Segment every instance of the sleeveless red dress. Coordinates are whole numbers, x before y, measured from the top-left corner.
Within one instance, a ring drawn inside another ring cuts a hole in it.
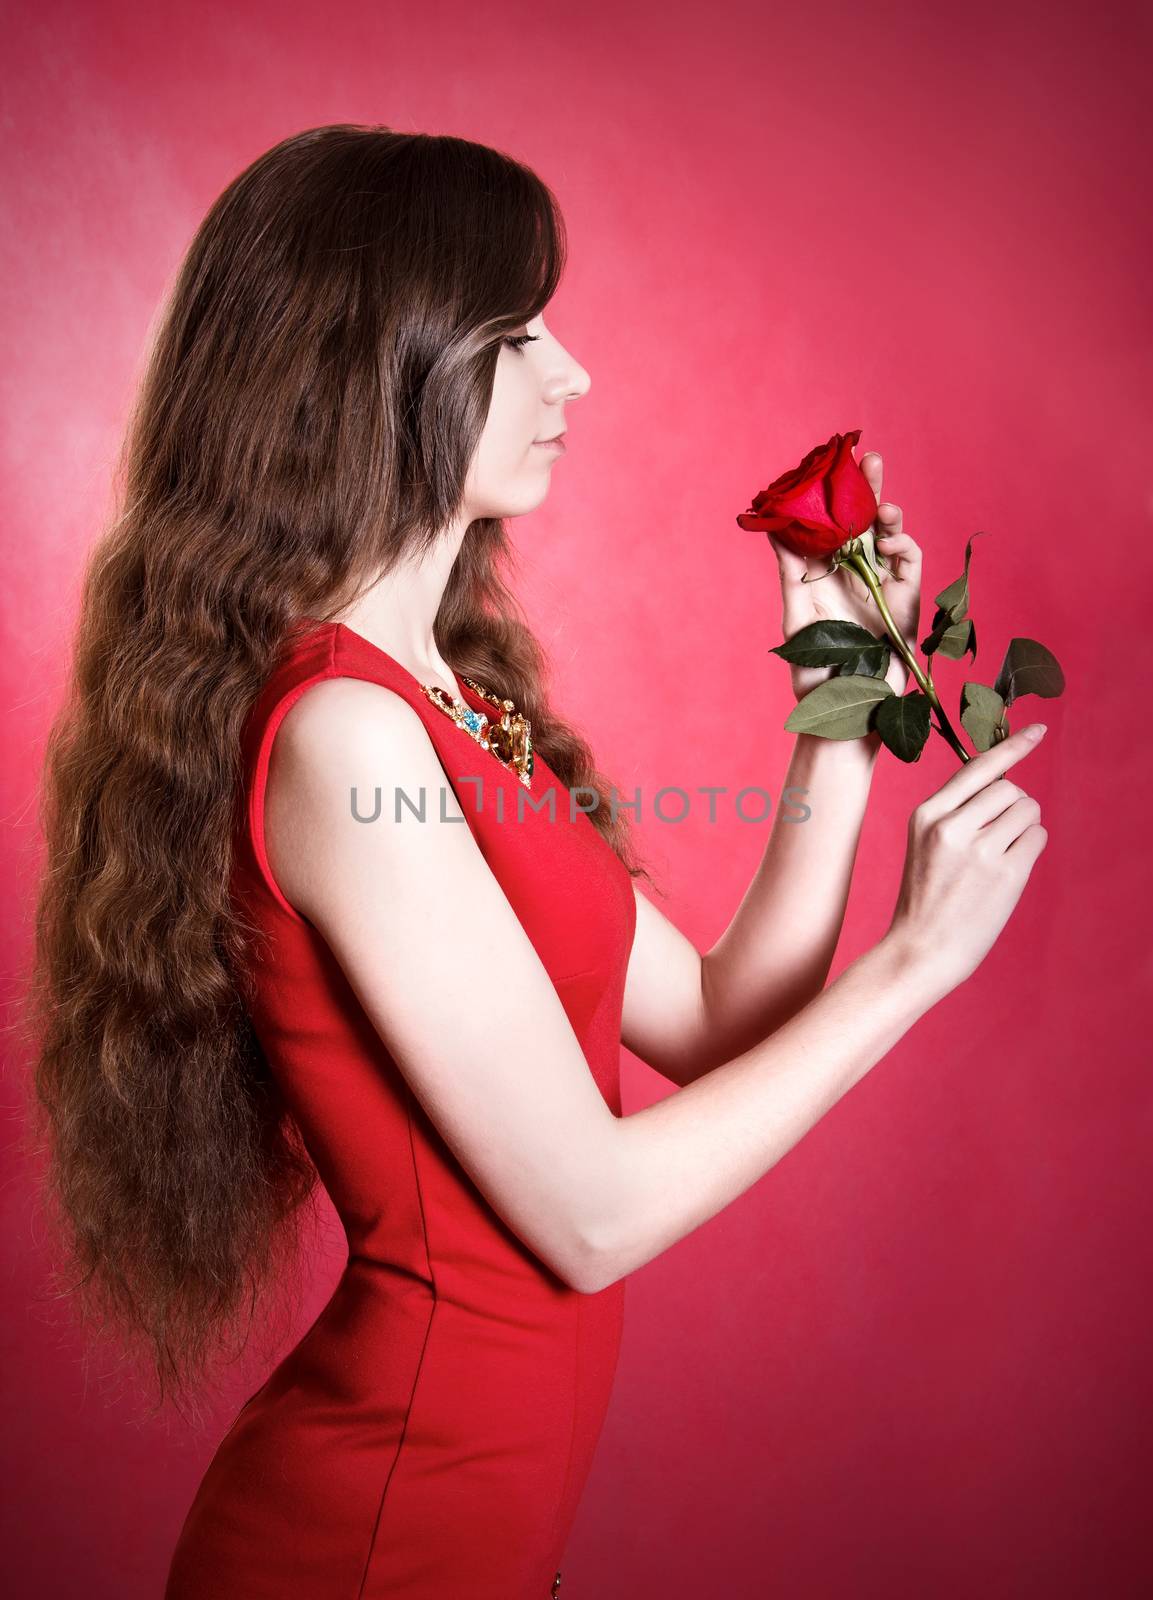
[[[371,680],[401,695],[421,716],[480,848],[550,975],[605,1102],[619,1116],[620,1011],[636,915],[631,876],[583,812],[571,819],[568,790],[536,754],[531,789],[429,700],[407,668],[346,626],[309,620],[291,636],[244,729],[245,803],[237,836],[232,893],[269,941],[251,976],[253,1027],[346,1232],[349,1259],[334,1293],[309,1330],[241,1409],[205,1471],[172,1557],[164,1600],[542,1600],[560,1591],[560,1562],[607,1410],[622,1326],[624,1280],[592,1295],[571,1289],[506,1226],[454,1157],[390,1056],[320,934],[285,899],[272,877],[263,841],[264,794],[272,740],[287,709],[315,683],[335,676]],[[497,980],[478,951],[476,995]],[[357,797],[359,814],[372,815],[372,795]],[[485,711],[485,702],[461,685],[470,707]]]

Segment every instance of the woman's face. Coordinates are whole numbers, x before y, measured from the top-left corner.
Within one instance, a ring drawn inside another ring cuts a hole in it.
[[[564,452],[540,442],[566,429],[565,401],[585,394],[591,385],[590,376],[549,331],[541,314],[516,330],[500,346],[488,416],[469,470],[465,491],[468,520],[521,515],[537,507],[548,493],[553,468]]]

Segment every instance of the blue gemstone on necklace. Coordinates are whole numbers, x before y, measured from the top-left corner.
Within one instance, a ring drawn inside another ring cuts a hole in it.
[[[504,766],[515,772],[520,782],[529,789],[535,765],[530,723],[522,717],[517,717],[516,721],[523,739],[523,750],[510,761],[498,752],[505,744],[505,738],[498,738],[496,748],[490,741],[490,730],[496,725],[498,733],[505,734],[504,721],[494,725],[486,714],[476,711],[459,697],[453,696],[439,686],[420,685],[428,699],[463,728]],[[508,701],[501,702],[472,680],[466,680],[482,698],[504,706],[502,717],[511,709]]]

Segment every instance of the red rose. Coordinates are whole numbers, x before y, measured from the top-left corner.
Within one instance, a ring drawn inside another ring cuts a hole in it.
[[[834,434],[827,443],[812,450],[796,468],[784,474],[755,496],[749,511],[736,517],[741,528],[775,534],[785,546],[803,556],[824,557],[874,525],[877,507],[876,497],[852,452],[860,437],[860,429],[844,434]]]

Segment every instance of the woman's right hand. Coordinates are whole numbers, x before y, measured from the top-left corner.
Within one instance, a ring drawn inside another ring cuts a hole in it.
[[[1048,840],[1037,801],[1003,774],[1038,745],[1025,727],[967,762],[911,812],[902,882],[887,939],[930,977],[943,996],[964,981],[979,965],[1000,934],[1019,899],[1034,864]]]

